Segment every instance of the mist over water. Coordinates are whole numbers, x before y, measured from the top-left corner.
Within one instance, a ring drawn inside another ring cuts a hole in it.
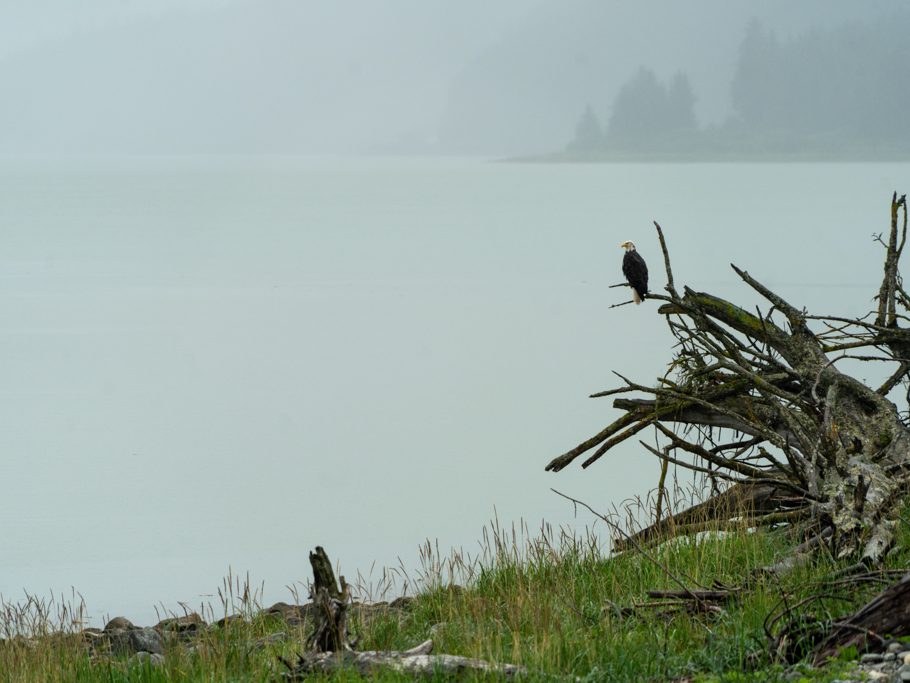
[[[38,0],[0,4],[0,547],[0,597],[80,591],[96,626],[109,614],[151,624],[156,604],[172,610],[211,601],[227,571],[264,583],[263,603],[293,599],[286,587],[309,579],[307,551],[322,544],[349,579],[397,566],[413,580],[420,571],[418,547],[427,539],[474,554],[487,521],[581,529],[593,522],[549,490],[556,488],[606,511],[655,486],[660,466],[631,439],[591,467],[545,474],[544,465],[615,419],[610,400],[586,397],[616,385],[614,370],[647,384],[665,373],[673,340],[652,303],[610,309],[623,300],[620,242],[632,239],[650,266],[653,291],[665,284],[652,220],[663,224],[678,284],[710,291],[748,307],[765,306],[728,267],[733,261],[797,306],[849,316],[868,311],[879,284],[882,252],[871,236],[888,229],[890,193],[908,191],[908,164],[502,163],[506,156],[569,161],[910,159],[902,82],[910,76],[904,2],[698,0],[694,2],[590,0],[389,0],[378,4],[355,0]]]
[[[647,383],[665,371],[672,341],[652,303],[608,309],[622,299],[619,243],[631,238],[651,267],[654,291],[665,283],[651,220],[662,223],[673,256],[676,283],[709,290],[748,306],[760,303],[727,266],[733,261],[800,307],[849,315],[871,308],[882,254],[871,235],[887,228],[890,193],[907,185],[908,164],[787,165],[507,164],[460,158],[162,159],[52,162],[5,160],[0,167],[0,421],[0,479],[0,593],[7,598],[74,587],[84,595],[93,618],[122,613],[138,623],[154,621],[153,605],[197,604],[215,592],[228,568],[265,583],[264,603],[291,599],[285,586],[308,578],[307,550],[323,544],[347,576],[401,563],[416,575],[418,545],[427,538],[472,552],[488,519],[581,527],[592,522],[549,491],[552,486],[605,509],[655,485],[659,464],[631,442],[584,471],[574,466],[556,475],[542,471],[549,460],[602,428],[614,415],[608,399],[588,400],[587,394],[616,385],[611,369]]]

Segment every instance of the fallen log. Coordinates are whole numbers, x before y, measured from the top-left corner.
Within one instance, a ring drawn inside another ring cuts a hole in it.
[[[315,674],[330,674],[343,670],[354,670],[365,676],[375,675],[380,670],[386,669],[413,676],[456,675],[468,671],[493,674],[505,677],[510,677],[526,673],[526,668],[511,664],[497,664],[461,656],[442,654],[432,655],[433,641],[428,640],[414,648],[404,651],[363,651],[359,652],[319,653],[307,655],[298,655],[298,661],[294,664],[281,660],[289,670],[282,675],[286,681],[302,681]]]

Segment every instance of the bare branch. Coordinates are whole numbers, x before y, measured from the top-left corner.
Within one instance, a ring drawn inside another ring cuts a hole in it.
[[[664,259],[665,269],[668,281],[666,287],[666,289],[674,300],[678,298],[674,283],[670,259],[665,239],[660,225],[654,220],[654,225],[657,231]]]

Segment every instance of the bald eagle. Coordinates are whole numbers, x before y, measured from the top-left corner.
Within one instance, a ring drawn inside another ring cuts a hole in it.
[[[626,241],[619,246],[627,251],[626,252],[623,259],[622,270],[632,290],[632,298],[635,304],[640,304],[647,294],[648,290],[648,272],[647,267],[643,259],[636,250],[634,243],[630,241]]]

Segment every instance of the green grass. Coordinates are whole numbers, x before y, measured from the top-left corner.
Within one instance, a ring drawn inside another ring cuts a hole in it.
[[[679,588],[672,578],[652,560],[633,552],[609,559],[592,535],[577,539],[545,531],[533,538],[494,527],[486,536],[481,560],[471,561],[457,555],[442,559],[431,546],[425,546],[424,588],[408,611],[379,612],[365,623],[353,618],[352,628],[361,638],[360,649],[407,649],[432,636],[438,652],[525,665],[531,673],[530,680],[663,681],[690,675],[697,681],[825,681],[843,673],[848,663],[835,662],[823,669],[785,667],[771,659],[763,625],[768,615],[780,609],[783,596],[791,604],[819,592],[828,597],[810,603],[802,612],[822,619],[848,612],[883,587],[874,583],[845,594],[823,586],[842,564],[823,556],[780,580],[765,580],[717,615],[665,614],[652,607],[638,607],[632,615],[623,615],[618,608],[647,604],[646,590]],[[244,611],[250,619],[203,631],[191,652],[175,642],[168,647],[163,668],[129,664],[126,656],[89,656],[78,632],[78,610],[65,603],[6,605],[0,615],[0,629],[8,636],[0,646],[0,682],[64,681],[259,681],[273,679],[282,669],[276,655],[293,659],[306,635],[306,627],[290,627],[279,619],[257,615],[256,592],[239,591],[222,597],[224,611]],[[744,529],[698,542],[677,540],[649,548],[650,556],[689,585],[740,584],[752,569],[780,558],[791,544],[784,530],[752,533]],[[888,558],[888,568],[906,567],[910,556],[901,549]],[[283,630],[288,638],[257,648],[255,642]],[[899,548],[910,548],[910,536],[906,528],[899,529]],[[331,681],[363,680],[354,674],[335,675]],[[385,672],[373,680],[408,680]],[[460,575],[468,585],[463,588],[449,582]],[[35,638],[12,637],[26,631],[42,636]]]

